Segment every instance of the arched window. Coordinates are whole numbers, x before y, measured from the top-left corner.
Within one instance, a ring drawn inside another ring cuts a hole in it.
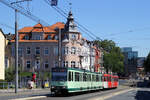
[[[75,68],[75,61],[71,61],[71,67]]]
[[[71,49],[71,54],[76,54],[76,49],[77,48],[73,47]]]

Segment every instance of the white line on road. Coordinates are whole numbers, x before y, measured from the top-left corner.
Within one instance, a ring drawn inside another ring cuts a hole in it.
[[[131,89],[125,90],[113,93],[100,97],[93,98],[91,99],[87,99],[90,100],[103,100],[108,99],[114,96],[124,93],[134,90],[133,88]]]
[[[31,97],[23,98],[11,99],[9,100],[31,100],[35,99],[46,98],[48,96],[34,96],[36,97]]]

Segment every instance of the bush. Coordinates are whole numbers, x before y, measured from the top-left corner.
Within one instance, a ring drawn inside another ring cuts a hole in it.
[[[0,89],[7,89],[8,87],[8,83],[6,82],[0,82]]]

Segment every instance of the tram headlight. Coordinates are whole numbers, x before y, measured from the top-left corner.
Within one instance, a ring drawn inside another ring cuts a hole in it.
[[[64,89],[67,87],[65,86],[61,87]]]
[[[56,86],[51,86],[52,89],[56,88],[54,87]]]

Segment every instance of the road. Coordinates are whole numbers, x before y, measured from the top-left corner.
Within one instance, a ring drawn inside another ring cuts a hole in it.
[[[105,100],[150,100],[150,89],[148,88],[137,88],[129,92],[127,92],[123,94],[118,95],[111,98]]]
[[[100,98],[104,96],[107,96],[113,93],[120,93],[122,91],[128,90],[131,88],[127,87],[121,87],[123,86],[120,87],[116,89],[96,91],[91,93],[87,93],[69,94],[69,96],[52,96],[49,91],[42,92],[32,93],[31,94],[29,93],[22,94],[16,95],[8,95],[7,93],[7,96],[0,96],[0,100],[34,100],[32,99],[37,100],[94,100],[98,98]]]
[[[69,94],[69,96],[53,96],[50,94],[50,90],[48,89],[34,90],[30,91],[30,90],[23,92],[19,92],[18,94],[12,93],[0,93],[0,100],[34,100],[32,99],[37,100],[142,100],[143,99],[128,99],[126,98],[130,95],[132,94],[133,95],[138,94],[137,97],[138,98],[139,98],[138,96],[142,93],[144,92],[139,91],[140,89],[135,88],[131,88],[127,86],[120,85],[117,89],[106,90],[96,91],[95,92],[87,93]],[[121,80],[120,83],[121,84],[127,83],[127,81],[123,80]],[[146,92],[145,92],[143,93],[148,93]],[[143,100],[146,100],[144,98]],[[127,97],[126,97],[124,96],[128,96]]]

